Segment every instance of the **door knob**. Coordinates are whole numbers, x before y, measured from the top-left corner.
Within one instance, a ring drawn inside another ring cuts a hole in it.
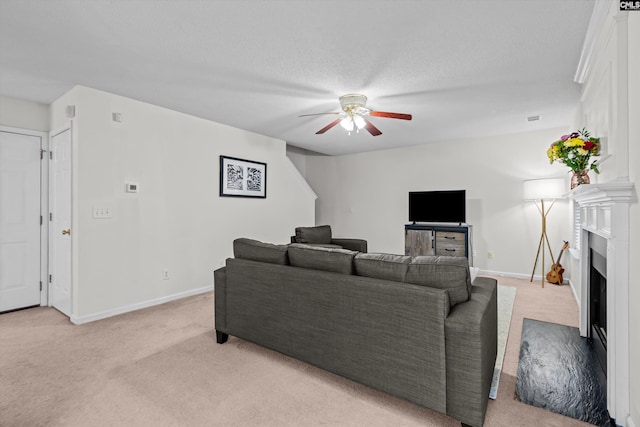
[[[70,229],[65,229],[67,230],[62,230],[62,235],[70,235]]]

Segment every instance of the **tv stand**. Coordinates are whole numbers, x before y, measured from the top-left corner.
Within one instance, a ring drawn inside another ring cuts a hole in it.
[[[430,224],[418,224],[414,223],[405,225],[405,254],[413,256],[429,255],[436,256],[463,256],[469,258],[469,265],[473,267],[472,246],[472,226],[467,224],[450,225]]]

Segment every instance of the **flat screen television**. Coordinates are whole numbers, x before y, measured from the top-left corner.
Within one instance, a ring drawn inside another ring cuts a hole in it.
[[[466,223],[466,190],[452,190],[450,191],[431,191],[409,192],[409,221],[417,222],[456,223]]]

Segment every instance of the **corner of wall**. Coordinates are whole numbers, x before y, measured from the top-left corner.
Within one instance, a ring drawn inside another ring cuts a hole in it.
[[[287,155],[286,162],[290,168],[291,173],[297,180],[300,184],[309,194],[314,200],[318,198],[317,194],[314,191],[301,173],[291,159]]]

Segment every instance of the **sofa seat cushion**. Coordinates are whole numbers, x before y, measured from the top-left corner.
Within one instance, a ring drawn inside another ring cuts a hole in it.
[[[331,227],[328,225],[321,225],[323,226],[307,227],[297,227],[295,230],[295,237],[296,243],[303,243],[326,244],[331,244],[332,234]]]
[[[409,265],[413,258],[410,256],[376,253],[358,253],[354,259],[354,265],[356,274],[360,276],[393,281],[404,282]]]
[[[469,268],[467,259],[463,257],[433,256],[417,256],[412,258],[412,262],[408,266],[405,282],[437,288],[443,289],[448,292],[451,306],[452,307],[459,303],[467,301],[470,297],[471,283]]]
[[[263,262],[284,265],[289,265],[288,250],[288,245],[279,245],[261,242],[257,240],[244,238],[240,238],[233,241],[234,258]]]
[[[289,261],[292,266],[321,270],[345,274],[353,274],[353,259],[358,252],[344,249],[322,247],[295,243],[289,245],[288,253],[289,257]]]

